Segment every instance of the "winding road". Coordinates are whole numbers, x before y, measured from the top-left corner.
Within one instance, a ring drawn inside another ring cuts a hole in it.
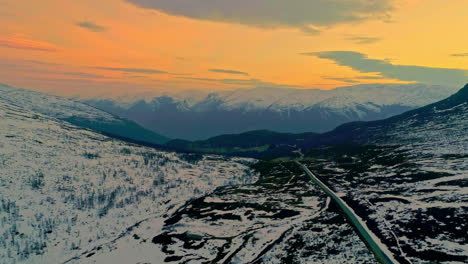
[[[392,253],[388,249],[376,236],[375,234],[371,232],[363,220],[355,213],[353,209],[346,204],[340,197],[320,180],[304,165],[298,161],[296,162],[310,178],[312,182],[319,186],[330,198],[334,200],[345,214],[352,224],[356,229],[360,236],[375,256],[378,261],[383,264],[394,264],[398,263],[393,257]]]

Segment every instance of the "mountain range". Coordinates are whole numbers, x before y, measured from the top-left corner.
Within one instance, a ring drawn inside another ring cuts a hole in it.
[[[339,209],[322,194],[307,178],[294,161],[304,164],[345,202],[376,238],[377,243],[395,259],[394,263],[466,263],[468,259],[466,228],[468,207],[467,193],[468,145],[468,84],[456,93],[443,100],[383,120],[347,123],[329,132],[320,134],[310,133],[297,134],[273,132],[263,130],[214,137],[208,140],[191,142],[178,140],[167,143],[182,146],[187,142],[189,149],[196,151],[251,155],[255,153],[262,159],[252,166],[260,176],[255,183],[221,187],[209,194],[190,200],[165,220],[161,232],[155,236],[147,234],[149,226],[138,227],[129,234],[139,238],[110,243],[106,248],[88,251],[80,260],[91,254],[92,261],[114,260],[143,251],[149,256],[155,250],[160,249],[165,261],[176,263],[197,263],[201,260],[211,263],[376,263]],[[131,257],[132,262],[142,259]]]
[[[169,139],[143,127],[132,121],[117,116],[101,110],[73,99],[46,94],[24,89],[18,88],[3,84],[0,84],[0,96],[3,101],[39,113],[51,116],[79,126],[87,128],[103,133],[128,139],[156,144],[162,144],[168,141]]]
[[[270,130],[287,133],[296,133],[313,132],[320,133],[329,131],[342,124],[353,121],[366,121],[382,119],[441,100],[456,92],[457,88],[419,84],[373,84],[338,88],[331,90],[308,89],[304,90],[294,89],[269,88],[243,89],[210,93],[197,92],[164,94],[156,96],[125,98],[117,98],[81,99],[86,103],[113,114],[134,121],[146,128],[168,137],[189,140],[200,140],[224,134],[233,134],[256,130]]]
[[[226,153],[227,148],[234,154],[265,158],[291,155],[294,151],[310,149],[328,145],[345,144],[371,144],[383,142],[387,144],[394,143],[398,144],[409,143],[416,138],[420,141],[425,140],[434,141],[435,136],[425,137],[426,133],[442,133],[437,139],[446,140],[450,138],[460,140],[468,130],[467,124],[468,102],[468,84],[456,93],[441,101],[382,120],[352,122],[341,125],[331,131],[322,134],[310,133],[295,134],[291,133],[280,133],[268,131],[253,131],[235,135],[226,135],[214,137],[207,140],[192,141],[178,140],[169,141],[166,145],[182,150],[188,150],[212,153]],[[467,142],[462,140],[459,144],[462,148],[467,148]],[[442,136],[443,131],[446,135]]]
[[[468,151],[468,85],[447,98],[383,120],[346,123],[327,133],[284,133],[262,130],[219,136],[203,141],[171,140],[165,146],[186,151],[224,153],[259,157],[263,160],[206,154],[166,151],[145,147],[124,140],[136,141],[141,127],[129,121],[140,129],[130,138],[125,134],[116,135],[114,130],[99,130],[100,124],[105,123],[119,131],[122,119],[77,101],[1,85],[0,115],[0,259],[7,262],[46,263],[197,263],[201,260],[212,263],[341,263],[348,260],[354,263],[375,263],[375,259],[334,203],[309,180],[293,160],[297,160],[309,167],[324,183],[341,196],[399,263],[467,263],[468,257],[466,230],[468,209],[466,176]]]

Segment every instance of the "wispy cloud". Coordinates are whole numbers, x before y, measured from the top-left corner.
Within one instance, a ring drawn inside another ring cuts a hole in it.
[[[82,21],[75,24],[80,27],[88,30],[94,32],[103,32],[107,30],[107,28],[103,26],[102,26],[90,21]]]
[[[458,53],[454,54],[449,55],[451,56],[456,57],[468,57],[468,53]]]
[[[468,79],[468,71],[464,69],[440,68],[411,65],[397,65],[385,60],[371,59],[366,55],[361,53],[350,51],[329,51],[325,52],[320,52],[302,53],[302,55],[310,56],[314,56],[319,58],[332,60],[338,64],[343,66],[347,66],[364,73],[380,73],[380,75],[387,78],[413,82],[417,82],[440,85],[453,86],[459,86],[465,83]]]
[[[144,68],[127,68],[107,67],[94,67],[97,69],[101,70],[114,71],[130,73],[150,74],[171,74],[168,72],[154,69]]]
[[[61,65],[64,65],[62,64],[49,62],[36,60],[23,60],[23,62],[28,63],[39,65],[58,66]]]
[[[321,33],[321,30],[316,27],[309,25],[303,25],[305,26],[301,26],[300,29],[302,32],[308,35],[317,35]]]
[[[241,75],[248,76],[249,74],[245,72],[233,70],[219,69],[209,69],[210,72],[221,73],[237,75]]]
[[[375,43],[381,41],[381,38],[374,37],[360,36],[352,36],[345,39],[350,40],[357,44],[370,44]]]
[[[382,76],[368,76],[364,75],[364,76],[343,77],[325,76],[321,76],[321,78],[329,80],[333,80],[343,82],[352,84],[357,83],[361,83],[361,80],[379,80],[386,79]]]
[[[291,1],[279,0],[218,0],[214,1],[200,0],[125,0],[135,5],[144,8],[157,10],[168,14],[182,16],[197,19],[233,23],[238,23],[251,26],[266,28],[289,27],[294,27],[302,29],[309,33],[318,33],[315,28],[306,28],[310,25],[317,26],[360,21],[372,19],[388,20],[389,12],[393,10],[394,0],[388,0],[298,0]]]
[[[105,76],[101,75],[94,74],[81,72],[59,72],[59,73],[64,75],[77,77],[88,78],[105,78]]]
[[[208,78],[186,77],[178,77],[178,79],[192,80],[197,81],[210,82],[214,82],[223,84],[236,85],[248,87],[253,88],[265,87],[270,88],[301,88],[300,86],[294,85],[281,84],[269,82],[266,82],[259,79],[222,79]]]
[[[321,78],[329,80],[333,80],[347,83],[359,83],[359,81],[358,81],[353,78],[334,77],[326,76],[321,76]]]
[[[354,77],[354,79],[372,80],[380,80],[385,78],[382,76],[356,76],[358,77]]]
[[[59,50],[58,47],[52,44],[46,42],[34,40],[23,38],[12,37],[10,38],[0,38],[0,46],[10,48],[29,50],[41,51],[50,52],[55,52]]]
[[[9,17],[13,17],[15,16],[11,13],[3,11],[0,11],[0,17],[4,17],[2,18]]]
[[[67,76],[67,78],[90,79],[94,79],[111,78],[106,76],[93,73],[83,72],[79,71],[75,71],[75,67],[66,65],[34,60],[12,59],[7,58],[0,60],[0,71],[11,70],[22,73],[22,75],[27,76],[54,76],[58,75]]]

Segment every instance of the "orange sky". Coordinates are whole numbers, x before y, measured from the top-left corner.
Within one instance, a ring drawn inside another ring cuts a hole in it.
[[[399,78],[377,72],[364,72],[352,65],[338,65],[337,61],[300,54],[330,51],[351,51],[363,54],[369,58],[397,65],[410,65],[431,68],[468,70],[468,39],[467,0],[388,0],[392,7],[376,17],[371,17],[357,21],[344,21],[310,24],[310,28],[317,29],[320,33],[310,34],[297,25],[281,24],[270,26],[251,25],[241,20],[218,19],[219,15],[202,19],[172,12],[160,11],[156,0],[153,8],[143,7],[130,0],[48,0],[34,1],[0,0],[0,83],[65,95],[114,95],[171,90],[197,89],[214,90],[264,86],[328,89],[357,83],[400,82]],[[366,1],[370,0],[334,0],[343,2]],[[379,79],[365,79],[369,76],[385,76]],[[249,12],[249,7],[243,8],[240,12]],[[251,0],[259,3],[267,0]],[[261,3],[254,7],[262,9]],[[193,12],[187,7],[188,13]]]

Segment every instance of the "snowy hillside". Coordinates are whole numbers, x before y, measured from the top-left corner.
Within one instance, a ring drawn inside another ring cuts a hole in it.
[[[170,263],[188,263],[192,264],[205,263],[309,263],[338,264],[346,261],[357,264],[369,264],[376,263],[373,256],[351,227],[340,214],[338,210],[322,192],[310,182],[305,175],[297,175],[297,166],[277,164],[270,168],[258,168],[259,180],[253,184],[245,184],[218,188],[213,192],[188,202],[169,215],[165,221],[144,223],[134,228],[121,238],[89,251],[84,251],[79,257],[72,259],[69,263],[151,263],[155,264]]]
[[[158,222],[190,199],[211,192],[218,186],[244,183],[254,181],[255,177],[247,167],[251,160],[163,152],[122,142],[31,110],[49,111],[58,116],[74,114],[96,117],[92,109],[84,114],[72,107],[69,113],[55,113],[48,106],[62,103],[58,97],[54,102],[47,101],[47,105],[35,105],[36,101],[29,103],[14,101],[2,93],[9,89],[3,86],[0,104],[0,263],[59,263],[118,238],[139,224],[153,223],[153,232],[157,232]],[[99,115],[99,118],[112,119],[109,115]]]
[[[147,130],[133,122],[118,117],[78,101],[62,97],[45,94],[29,90],[17,88],[2,84],[0,84],[0,97],[3,102],[22,107],[22,108],[47,115],[98,131],[108,133],[114,134],[118,136],[128,137],[137,140],[146,141],[150,143],[163,143],[168,140],[162,136]]]
[[[341,140],[347,143],[351,141],[369,144],[363,146],[339,147],[311,150],[309,155],[315,158],[320,158],[320,162],[306,161],[309,168],[319,174],[324,181],[336,191],[345,195],[345,200],[367,223],[372,229],[387,245],[398,258],[400,263],[468,263],[468,257],[468,88],[467,84],[463,89],[445,100],[381,121],[344,125],[335,131],[322,135],[335,143]]]
[[[126,263],[139,262],[161,264],[165,261],[198,263],[199,259],[237,263],[255,259],[264,263],[278,263],[292,259],[299,263],[308,263],[313,260],[323,263],[341,263],[343,259],[351,259],[356,263],[374,263],[373,257],[351,228],[330,204],[328,199],[302,176],[297,176],[288,168],[281,165],[263,173],[261,178],[247,167],[255,160],[207,155],[169,153],[125,143],[24,108],[0,99],[0,252],[0,263]]]
[[[105,122],[122,122],[113,115],[76,101],[62,97],[54,96],[32,91],[9,86],[0,84],[0,92],[2,101],[30,110],[34,112],[46,114],[60,119],[64,119],[72,117],[77,117],[86,119],[97,120]]]
[[[271,88],[241,89],[233,91],[224,91],[203,95],[194,92],[186,93],[162,94],[155,97],[137,98],[139,97],[111,99],[113,98],[92,99],[86,102],[106,111],[135,121],[150,129],[166,134],[174,138],[191,139],[204,139],[222,134],[242,133],[247,131],[267,129],[282,132],[300,133],[305,132],[324,132],[344,123],[359,120],[365,121],[383,119],[419,107],[438,101],[454,93],[457,89],[448,87],[419,84],[376,84],[372,85],[360,85],[329,90],[305,89],[306,90]]]
[[[336,142],[336,134],[345,133],[350,136],[345,138],[372,145],[350,145],[328,146],[317,149],[303,149],[303,162],[312,170],[351,207],[400,263],[464,263],[468,262],[467,234],[467,202],[468,108],[468,85],[456,94],[445,100],[386,120],[348,124],[333,132],[321,136],[331,137],[332,144]],[[259,180],[253,184],[224,187],[185,204],[162,222],[158,233],[146,231],[153,229],[145,225],[135,228],[124,238],[100,248],[84,252],[77,262],[86,261],[93,263],[112,263],[123,259],[127,262],[152,263],[156,259],[176,263],[347,263],[374,263],[372,256],[333,203],[329,203],[325,195],[309,182],[297,165],[286,158],[261,162],[254,166],[261,172]]]

